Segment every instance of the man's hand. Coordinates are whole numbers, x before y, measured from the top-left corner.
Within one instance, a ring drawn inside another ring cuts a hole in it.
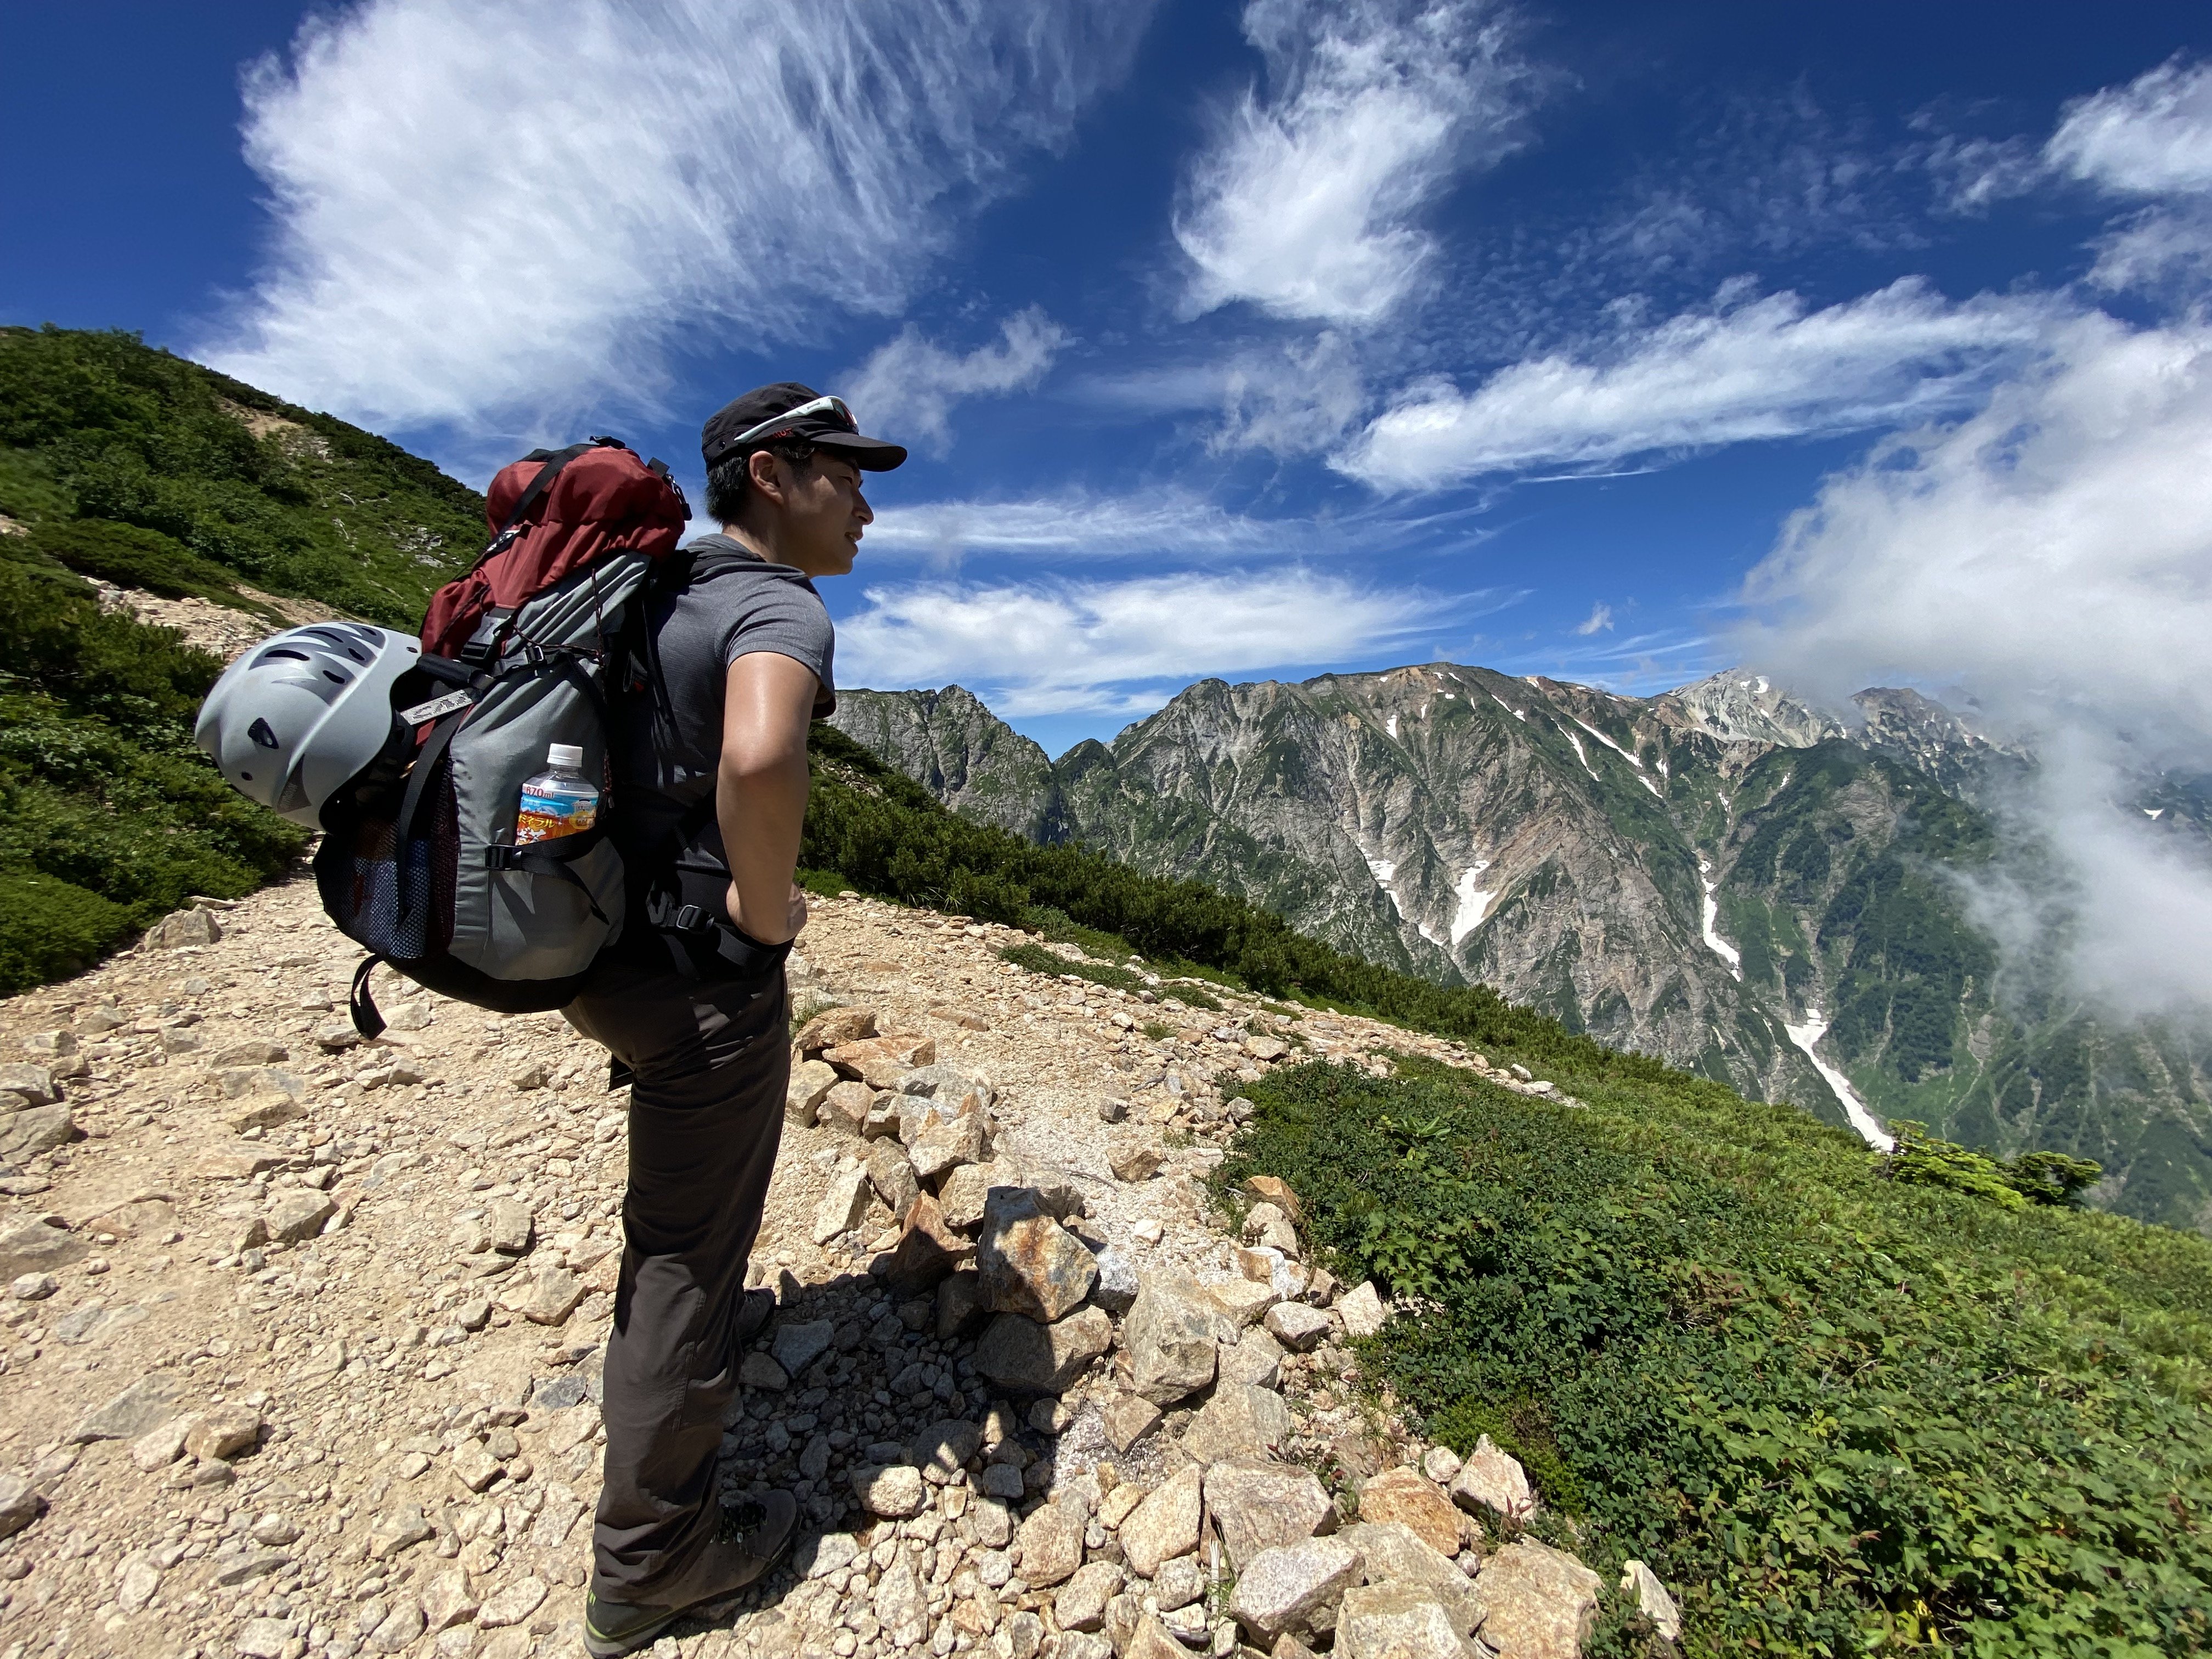
[[[806,926],[810,917],[809,905],[805,891],[794,882],[791,887],[787,920],[790,937],[795,938]]]
[[[730,665],[726,680],[723,740],[717,779],[716,811],[732,879],[726,903],[732,920],[740,930],[763,944],[775,945],[794,937],[806,915],[793,880],[808,793],[806,738],[818,684],[814,674],[794,659],[760,651],[742,656]]]

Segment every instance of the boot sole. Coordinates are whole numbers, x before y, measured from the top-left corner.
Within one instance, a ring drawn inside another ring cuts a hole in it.
[[[593,1659],[617,1659],[652,1643],[671,1625],[694,1610],[740,1595],[763,1578],[787,1554],[799,1530],[796,1515],[775,1550],[762,1561],[759,1567],[744,1583],[699,1601],[671,1609],[656,1620],[620,1637],[607,1636],[595,1630],[587,1614],[584,1621],[584,1645]]]

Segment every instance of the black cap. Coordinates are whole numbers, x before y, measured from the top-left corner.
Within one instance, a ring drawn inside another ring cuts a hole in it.
[[[728,404],[704,422],[702,437],[703,459],[709,469],[732,453],[758,447],[779,437],[798,438],[847,459],[863,470],[888,471],[901,465],[908,457],[906,447],[859,434],[857,425],[842,400],[828,398],[799,382],[780,382],[756,388]],[[777,423],[775,417],[817,404],[824,406],[797,415],[788,424]]]

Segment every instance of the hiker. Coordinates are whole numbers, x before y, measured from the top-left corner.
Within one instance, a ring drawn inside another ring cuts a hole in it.
[[[808,793],[807,729],[834,709],[832,626],[811,579],[849,572],[870,513],[860,474],[902,465],[903,447],[861,435],[846,404],[788,381],[748,392],[706,422],[707,508],[722,531],[677,547],[689,509],[665,469],[608,436],[524,457],[492,480],[483,557],[433,598],[419,639],[361,622],[310,624],[274,635],[231,664],[203,704],[195,737],[234,787],[287,818],[325,833],[314,862],[319,896],[338,929],[367,950],[349,999],[355,1030],[372,1040],[386,1028],[369,987],[380,963],[434,991],[505,1012],[557,1009],[612,1055],[611,1085],[631,1081],[624,1255],[604,1367],[605,1472],[586,1606],[586,1646],[603,1659],[647,1644],[687,1607],[725,1597],[760,1577],[790,1540],[799,1507],[791,1493],[744,1490],[744,1471],[719,1466],[722,1413],[735,1391],[739,1349],[768,1318],[774,1297],[743,1291],[777,1149],[788,1072],[783,963],[806,913],[793,878]]]
[[[565,1014],[631,1075],[624,1258],[604,1371],[605,1466],[586,1606],[586,1646],[603,1659],[649,1643],[685,1608],[729,1595],[760,1577],[790,1541],[799,1510],[789,1492],[745,1491],[747,1472],[719,1463],[723,1413],[735,1391],[741,1349],[773,1310],[773,1294],[743,1289],[778,1148],[790,1061],[781,954],[765,977],[722,967],[708,936],[641,928],[625,933]],[[696,825],[676,858],[681,898],[756,947],[787,946],[806,921],[805,901],[793,879],[808,791],[807,728],[835,709],[832,625],[812,579],[849,573],[870,512],[860,474],[901,465],[905,448],[862,435],[845,404],[787,381],[751,391],[713,415],[702,432],[708,516],[722,528],[689,544],[655,586],[646,621],[663,696],[631,701],[611,744],[617,772],[617,843],[634,870],[663,847],[670,827]]]

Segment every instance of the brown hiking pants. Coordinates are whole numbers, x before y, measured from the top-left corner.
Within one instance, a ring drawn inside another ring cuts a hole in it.
[[[656,1587],[687,1567],[720,1522],[717,1462],[723,1414],[737,1388],[736,1318],[778,1148],[789,1066],[783,975],[744,984],[693,981],[669,973],[614,967],[565,1011],[571,1024],[632,1069],[624,1253],[604,1372],[605,1480],[595,1517],[593,1590],[610,1601],[651,1604]]]

